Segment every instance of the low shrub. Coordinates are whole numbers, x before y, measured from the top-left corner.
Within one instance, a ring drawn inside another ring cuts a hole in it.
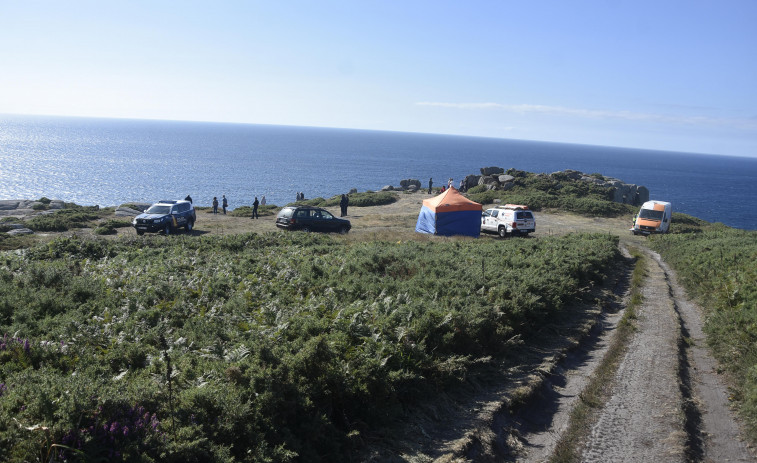
[[[65,208],[54,212],[35,216],[24,220],[24,224],[29,228],[35,231],[50,231],[57,232],[66,231],[73,228],[83,228],[89,226],[91,222],[100,218],[101,214],[98,206],[75,206]]]
[[[258,207],[258,216],[269,216],[276,215],[280,209],[277,205],[270,205],[266,204],[266,205]],[[235,208],[230,214],[234,217],[252,217],[252,206],[243,206]]]
[[[0,253],[0,333],[8,333],[0,363],[0,441],[7,461],[23,461],[56,443],[57,460],[122,458],[134,461],[157,461],[170,454],[175,461],[316,461],[349,461],[360,442],[373,438],[366,434],[396,420],[413,401],[435,394],[473,374],[474,365],[506,357],[512,337],[527,338],[609,273],[618,257],[617,238],[605,235],[572,235],[531,240],[488,240],[401,242],[354,242],[318,234],[271,233],[200,237],[189,240],[117,240],[58,238],[20,253]],[[45,427],[45,433],[26,431],[35,426]]]
[[[366,192],[349,194],[349,206],[364,207],[384,205],[390,204],[398,201],[399,197],[398,193],[390,191],[377,192],[367,191]],[[327,199],[320,197],[288,204],[289,205],[305,205],[321,207],[334,207],[339,206],[341,199],[341,195],[337,195]]]

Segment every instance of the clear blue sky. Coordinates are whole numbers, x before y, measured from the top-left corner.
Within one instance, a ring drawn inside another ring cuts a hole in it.
[[[757,0],[464,1],[459,0],[159,1],[0,0],[0,113],[215,121],[353,128],[455,134],[749,156],[757,156]]]

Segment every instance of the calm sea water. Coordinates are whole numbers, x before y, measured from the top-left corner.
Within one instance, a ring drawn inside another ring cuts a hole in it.
[[[757,158],[746,158],[487,138],[337,129],[237,124],[19,116],[0,116],[0,199],[34,199],[44,196],[85,205],[110,206],[132,201],[150,202],[161,199],[180,199],[190,193],[198,205],[210,205],[213,196],[226,195],[232,208],[252,203],[254,196],[266,196],[268,203],[282,205],[294,201],[296,192],[303,191],[308,198],[333,196],[351,190],[377,190],[386,185],[397,185],[404,178],[419,178],[424,186],[432,176],[438,186],[452,176],[456,185],[463,176],[479,172],[479,167],[492,166],[548,173],[569,168],[589,173],[596,172],[648,187],[652,199],[672,201],[674,210],[739,228],[757,229],[757,197],[754,186],[757,176]]]

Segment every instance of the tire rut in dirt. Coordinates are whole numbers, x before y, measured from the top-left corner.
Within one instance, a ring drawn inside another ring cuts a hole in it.
[[[679,384],[678,348],[680,339],[680,323],[663,269],[654,261],[650,261],[643,289],[643,302],[638,311],[638,330],[619,366],[611,395],[593,427],[584,451],[582,461],[592,462],[685,461],[686,435],[683,425],[682,399]]]

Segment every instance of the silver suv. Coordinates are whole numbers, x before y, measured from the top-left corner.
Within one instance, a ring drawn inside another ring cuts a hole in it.
[[[500,237],[504,237],[508,235],[519,235],[526,236],[530,233],[535,231],[535,218],[532,212],[524,205],[507,204],[485,210],[482,214],[481,231],[485,232],[498,233]]]

